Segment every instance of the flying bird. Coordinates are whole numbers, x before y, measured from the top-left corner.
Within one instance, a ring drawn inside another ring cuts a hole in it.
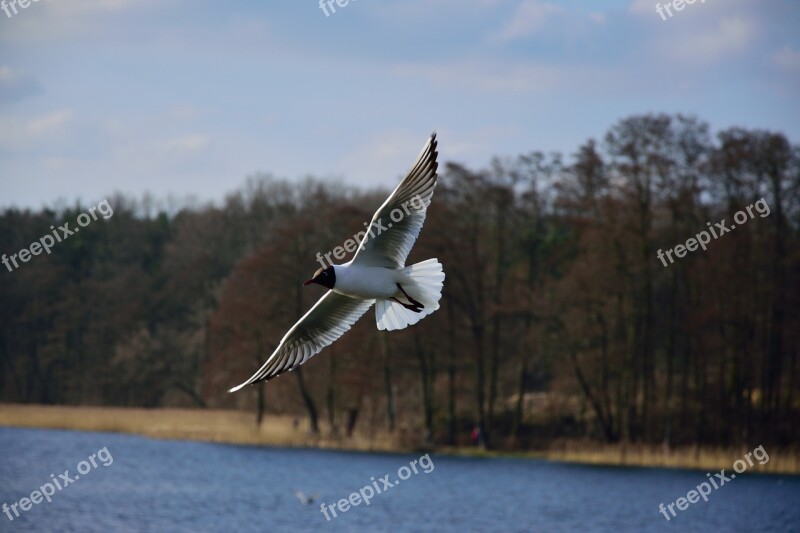
[[[402,330],[437,310],[445,277],[442,266],[435,257],[407,267],[404,263],[421,230],[437,181],[437,142],[435,133],[429,137],[418,158],[405,177],[374,215],[351,261],[318,269],[304,285],[317,284],[330,289],[286,334],[266,362],[248,380],[228,391],[233,393],[248,385],[272,379],[299,366],[343,335],[374,305],[378,330]]]

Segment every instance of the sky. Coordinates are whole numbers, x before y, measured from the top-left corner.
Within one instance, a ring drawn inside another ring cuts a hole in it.
[[[800,142],[800,6],[796,0],[698,0],[661,18],[653,0],[597,0],[548,2],[539,0],[354,0],[326,15],[316,0],[38,0],[8,16],[0,10],[0,207],[40,208],[62,202],[95,203],[115,192],[219,202],[257,172],[297,181],[311,175],[369,189],[393,187],[406,171],[433,130],[439,133],[440,159],[484,168],[493,156],[510,157],[536,150],[570,155],[589,138],[601,139],[610,126],[626,116],[652,112],[696,114],[716,131],[733,126],[783,131],[794,144]]]

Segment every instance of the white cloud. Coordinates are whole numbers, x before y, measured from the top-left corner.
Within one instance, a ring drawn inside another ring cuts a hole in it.
[[[640,15],[647,13],[655,13],[655,4],[653,0],[632,0],[628,7],[628,11],[635,14]]]
[[[426,139],[420,136],[418,131],[413,132],[405,130],[386,130],[374,133],[357,142],[355,147],[338,161],[337,170],[349,183],[366,188],[374,188],[379,187],[394,188],[405,175],[416,158]],[[503,142],[518,137],[519,133],[515,128],[508,126],[489,126],[470,131],[444,129],[436,132],[440,141],[438,161],[441,169],[444,162],[479,159],[487,160],[493,155],[492,148]]]
[[[453,64],[407,64],[394,66],[391,71],[397,76],[421,79],[439,88],[473,89],[479,92],[498,93],[537,93],[559,88],[566,88],[587,83],[600,84],[612,82],[615,78],[613,73],[603,67],[560,65],[525,65],[521,64],[501,65],[482,62],[462,62]]]
[[[40,116],[28,122],[25,129],[31,136],[36,137],[44,135],[48,135],[62,131],[65,125],[69,122],[73,115],[72,111],[68,110],[60,110],[47,115]]]
[[[0,67],[0,84],[8,83],[14,79],[15,75],[9,67]]]
[[[0,38],[0,42],[19,43],[44,42],[62,42],[66,38],[84,38],[91,35],[103,35],[114,31],[110,22],[115,17],[128,14],[134,11],[153,8],[163,4],[157,0],[55,0],[51,2],[42,1],[29,4],[27,8],[19,9],[9,24],[5,24]]]
[[[473,161],[477,159],[487,161],[493,156],[501,155],[493,151],[496,147],[505,145],[508,141],[518,138],[520,133],[517,127],[508,125],[500,126],[493,126],[489,125],[470,131],[443,129],[438,136],[446,141],[445,146],[441,151],[440,161],[461,161],[466,160]]]
[[[190,134],[166,140],[164,144],[167,153],[171,155],[175,155],[180,157],[193,155],[207,150],[211,143],[210,139],[206,136],[201,134]]]
[[[745,50],[757,34],[756,25],[752,21],[739,16],[724,18],[711,28],[684,36],[676,35],[671,39],[663,43],[666,55],[678,60],[698,64],[705,64],[728,59]]]
[[[597,12],[589,14],[589,19],[596,24],[601,25],[606,23],[607,21],[607,16],[603,13]]]
[[[800,51],[793,50],[790,46],[786,45],[775,52],[772,57],[772,62],[783,69],[791,71],[800,71]]]
[[[516,9],[511,18],[506,24],[494,37],[496,40],[507,41],[530,37],[536,34],[546,26],[553,16],[562,13],[563,9],[557,5],[539,1],[540,0],[524,0]]]
[[[54,2],[55,7],[61,14],[82,13],[91,13],[101,11],[116,11],[129,9],[139,2],[132,0],[61,0],[58,2]]]
[[[396,2],[365,2],[362,6],[376,15],[387,20],[395,20],[399,18],[412,20],[418,23],[421,13],[431,16],[435,13],[448,13],[452,16],[457,15],[468,16],[474,14],[480,14],[503,3],[508,0],[404,0]]]
[[[13,118],[0,118],[0,147],[11,150],[15,149],[19,150],[26,146],[30,147],[31,144],[64,133],[73,116],[73,111],[65,109],[27,119]]]
[[[355,184],[372,188],[379,186],[389,186],[392,182],[396,183],[398,177],[405,173],[423,145],[425,140],[407,131],[390,130],[373,134],[359,143],[351,152],[342,157],[336,166],[342,174],[351,179]]]

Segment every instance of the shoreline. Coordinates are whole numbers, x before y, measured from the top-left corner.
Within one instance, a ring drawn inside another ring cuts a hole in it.
[[[11,427],[103,432],[130,434],[159,439],[209,442],[240,445],[319,449],[371,453],[410,453],[420,451],[420,447],[398,445],[396,436],[385,432],[368,435],[358,433],[350,437],[309,434],[306,422],[295,417],[283,415],[265,415],[260,428],[255,425],[254,414],[240,411],[207,409],[95,407],[55,406],[20,404],[0,404],[0,427]],[[675,468],[712,472],[732,468],[732,463],[759,445],[755,443],[751,448],[737,447],[720,448],[695,446],[665,450],[660,446],[582,442],[554,442],[548,450],[487,450],[469,447],[438,446],[425,451],[460,457],[536,459],[575,464],[614,467]],[[800,475],[800,449],[768,449],[769,461],[764,464],[755,463],[748,471],[758,473]]]

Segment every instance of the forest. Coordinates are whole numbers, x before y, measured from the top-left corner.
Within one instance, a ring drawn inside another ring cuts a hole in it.
[[[311,177],[293,181],[256,174],[218,203],[126,196],[106,190],[80,204],[64,202],[38,210],[6,207],[0,215],[0,252],[11,256],[67,221],[74,227],[81,212],[105,199],[114,210],[14,269],[0,266],[0,402],[100,406],[226,408],[252,412],[257,423],[266,414],[289,414],[307,422],[311,432],[343,433],[389,431],[401,439],[422,438],[434,445],[468,444],[472,428],[481,428],[487,447],[531,450],[559,439],[670,445],[789,444],[800,441],[800,150],[780,132],[732,128],[717,131],[697,116],[650,114],[622,118],[599,140],[590,139],[569,154],[535,152],[495,158],[479,170],[446,159],[447,139],[440,136],[439,183],[409,264],[436,256],[447,275],[440,309],[415,326],[399,332],[378,332],[372,311],[338,341],[291,373],[231,395],[226,391],[251,375],[267,358],[287,330],[325,291],[301,285],[319,266],[316,259],[362,229],[389,191],[360,189]]]

